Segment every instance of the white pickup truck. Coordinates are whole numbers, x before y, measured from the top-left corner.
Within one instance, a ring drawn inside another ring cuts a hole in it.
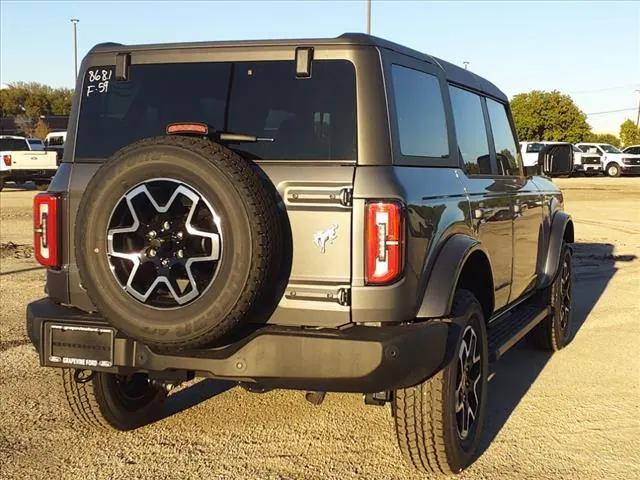
[[[17,136],[0,136],[0,157],[2,161],[3,168],[10,170],[2,178],[2,184],[6,181],[22,182],[33,181],[39,190],[45,190],[56,171],[58,166],[56,156],[56,152],[48,152],[39,147],[37,142],[28,142],[33,139]]]
[[[573,153],[574,165],[573,169],[574,173],[583,173],[586,175],[596,175],[602,172],[603,168],[601,160],[599,156],[573,146]],[[562,142],[544,141],[536,141],[532,142],[520,142],[521,152],[524,167],[534,171],[537,167],[539,152],[547,145]]]

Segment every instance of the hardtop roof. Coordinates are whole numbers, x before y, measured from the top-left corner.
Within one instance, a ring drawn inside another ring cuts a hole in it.
[[[217,41],[174,43],[126,45],[115,43],[104,43],[94,46],[89,53],[125,52],[147,50],[209,48],[263,46],[280,46],[284,45],[299,46],[330,45],[372,46],[386,49],[424,61],[434,64],[442,69],[447,79],[454,83],[474,89],[503,101],[508,102],[507,96],[491,82],[465,69],[446,61],[390,41],[374,36],[361,33],[346,33],[334,38],[259,40]]]

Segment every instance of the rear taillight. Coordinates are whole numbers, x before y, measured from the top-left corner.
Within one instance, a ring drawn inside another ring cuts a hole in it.
[[[9,167],[12,165],[12,157],[10,154],[7,154],[3,155],[3,161],[6,166]]]
[[[59,211],[59,199],[56,194],[48,193],[42,193],[35,196],[34,201],[34,252],[36,260],[42,265],[49,267],[54,267],[59,266],[59,221],[58,217]]]
[[[404,229],[403,209],[401,203],[380,201],[368,203],[366,207],[366,280],[368,284],[388,284],[398,279],[402,273],[403,265]]]

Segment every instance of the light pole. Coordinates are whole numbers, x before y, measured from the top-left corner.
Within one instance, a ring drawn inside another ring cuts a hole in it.
[[[74,85],[77,78],[78,71],[77,62],[77,24],[80,20],[76,18],[69,19],[73,25],[73,29],[74,49]]]
[[[367,34],[370,35],[371,33],[371,14],[372,0],[367,0]]]
[[[636,128],[640,127],[639,126],[640,120],[640,95],[639,97],[638,106],[638,110],[636,124]],[[637,89],[634,91],[640,94],[640,89]]]

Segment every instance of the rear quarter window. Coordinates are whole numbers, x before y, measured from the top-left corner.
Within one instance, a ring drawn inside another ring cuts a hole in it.
[[[438,78],[434,75],[394,64],[392,68],[392,80],[401,155],[420,157],[428,157],[443,158],[448,156],[449,150],[447,127],[443,101]]]

